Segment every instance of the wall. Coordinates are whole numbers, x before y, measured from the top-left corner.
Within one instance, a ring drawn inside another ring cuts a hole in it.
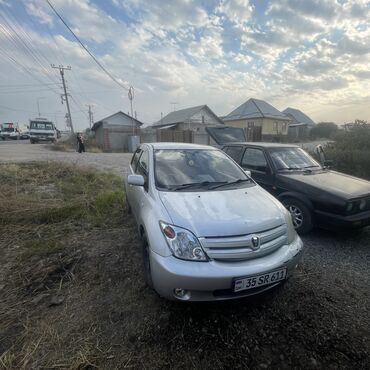
[[[288,126],[290,121],[288,120],[280,120],[268,118],[264,118],[263,120],[262,127],[262,135],[287,135],[288,133]]]

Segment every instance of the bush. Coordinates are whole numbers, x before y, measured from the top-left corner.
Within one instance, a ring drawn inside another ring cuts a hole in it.
[[[370,180],[370,129],[366,128],[357,128],[350,131],[343,131],[338,133],[335,137],[335,142],[332,148],[325,150],[327,159],[334,159],[336,167],[339,171],[363,178]]]
[[[313,127],[310,132],[310,137],[313,139],[327,138],[331,138],[335,135],[338,130],[338,128],[336,124],[332,122],[320,122]]]

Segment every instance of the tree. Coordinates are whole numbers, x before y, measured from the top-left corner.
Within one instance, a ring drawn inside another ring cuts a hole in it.
[[[333,122],[320,122],[313,127],[310,132],[310,135],[312,139],[325,138],[331,138],[335,135],[338,130],[338,126]]]

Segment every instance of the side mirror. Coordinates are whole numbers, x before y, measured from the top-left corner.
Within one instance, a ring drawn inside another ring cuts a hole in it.
[[[324,166],[328,168],[333,167],[334,163],[334,161],[332,160],[324,160]]]
[[[244,170],[245,174],[249,177],[253,176],[252,175],[250,170]]]
[[[141,175],[128,175],[128,179],[127,181],[129,185],[138,186],[144,186],[145,182],[145,180],[143,176]]]

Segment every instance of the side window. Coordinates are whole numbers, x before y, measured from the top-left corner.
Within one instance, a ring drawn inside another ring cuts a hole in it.
[[[136,168],[138,160],[140,156],[142,150],[139,147],[134,154],[131,161],[131,165],[134,172],[136,172]]]
[[[225,149],[226,154],[227,154],[239,164],[240,162],[243,150],[243,147],[239,146],[229,146],[231,147],[227,147],[226,151]]]
[[[267,168],[267,162],[264,154],[262,150],[261,149],[251,148],[247,148],[244,154],[241,164],[243,168],[245,168],[262,172],[266,172]]]
[[[141,155],[137,166],[136,173],[142,175],[147,181],[149,166],[149,155],[147,150],[143,150]]]

